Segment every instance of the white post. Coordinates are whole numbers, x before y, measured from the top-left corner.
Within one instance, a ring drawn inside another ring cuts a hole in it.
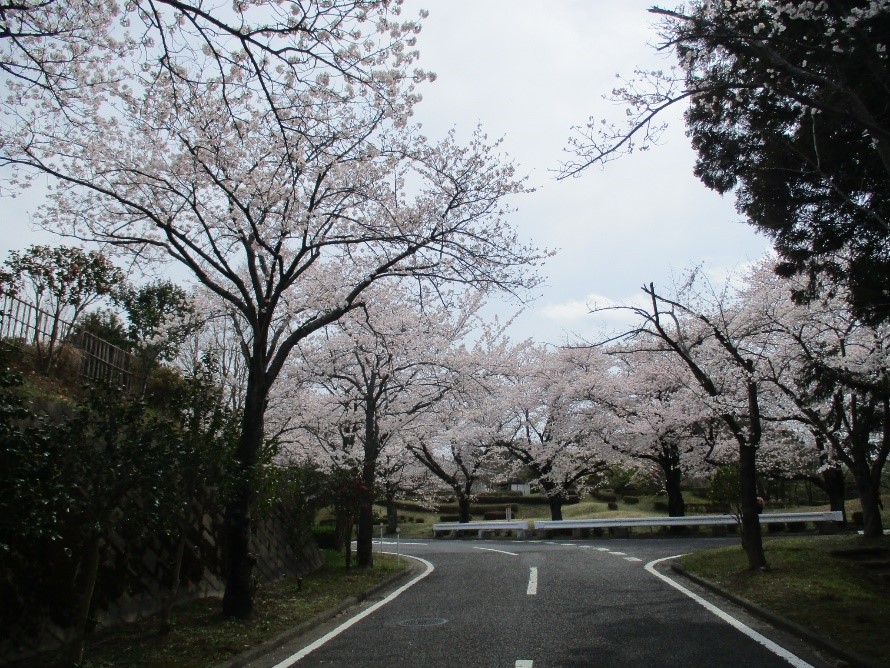
[[[383,545],[384,531],[384,527],[382,523],[380,526],[380,550],[381,554],[382,554],[384,550]]]
[[[397,564],[400,564],[400,529],[398,526],[396,530],[397,544]]]

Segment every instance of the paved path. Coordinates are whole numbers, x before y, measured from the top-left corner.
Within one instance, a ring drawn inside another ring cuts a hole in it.
[[[791,652],[783,659],[646,569],[646,564],[662,558],[720,544],[733,544],[734,539],[669,539],[519,541],[403,540],[400,551],[420,557],[435,567],[430,574],[291,665],[399,668],[427,667],[468,668],[523,668],[624,666],[757,666],[830,666],[800,643],[719,602],[720,607]],[[346,621],[344,616],[253,664],[257,668],[288,665],[294,653]],[[382,549],[395,551],[395,545],[385,541]],[[685,581],[680,584],[708,597]],[[378,602],[368,601],[364,609]]]

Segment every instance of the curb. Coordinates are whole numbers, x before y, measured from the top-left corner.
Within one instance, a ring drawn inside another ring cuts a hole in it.
[[[796,635],[810,644],[819,648],[850,664],[854,668],[882,668],[882,665],[845,648],[805,627],[730,592],[710,581],[688,572],[678,564],[674,563],[669,566],[675,573],[690,580],[717,595],[730,601],[774,626]]]
[[[215,668],[242,668],[251,662],[338,616],[350,608],[373,596],[381,591],[392,587],[401,580],[407,580],[422,568],[412,559],[408,569],[391,577],[356,595],[346,599],[336,606],[327,610],[263,643],[247,650],[227,661],[217,665]]]

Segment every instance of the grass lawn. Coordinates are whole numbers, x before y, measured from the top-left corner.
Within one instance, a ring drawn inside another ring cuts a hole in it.
[[[770,569],[764,572],[749,572],[744,553],[740,546],[697,552],[681,558],[682,566],[688,571],[720,585],[727,590],[804,626],[810,628],[859,654],[890,667],[890,634],[886,634],[886,624],[890,614],[890,537],[867,541],[858,535],[800,537],[765,541],[765,550]]]
[[[374,569],[345,569],[342,554],[325,550],[326,565],[318,571],[304,577],[301,589],[293,578],[261,586],[256,592],[254,617],[246,621],[224,619],[220,612],[220,600],[206,599],[185,604],[175,609],[173,619],[175,630],[167,635],[158,635],[156,618],[103,630],[88,639],[82,668],[111,668],[115,667],[152,668],[204,668],[219,664],[300,624],[408,568],[407,559],[398,564],[393,556],[374,554]],[[37,668],[49,668],[62,665],[58,656],[46,656],[41,660],[31,659],[20,665]]]

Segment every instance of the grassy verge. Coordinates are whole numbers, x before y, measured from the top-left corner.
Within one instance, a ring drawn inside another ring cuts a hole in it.
[[[890,612],[890,538],[867,541],[856,535],[803,537],[766,541],[765,548],[770,570],[765,572],[748,571],[744,553],[739,546],[699,552],[682,557],[682,566],[688,571],[720,585],[725,589],[831,639],[855,652],[890,667],[890,636],[884,631]]]
[[[131,667],[136,668],[205,668],[221,663],[302,623],[408,568],[407,560],[403,559],[397,565],[395,557],[375,554],[375,568],[345,570],[342,554],[326,551],[326,564],[322,569],[304,577],[300,587],[295,579],[286,579],[259,587],[255,599],[255,613],[252,619],[244,621],[224,619],[220,612],[220,602],[216,599],[205,599],[185,604],[174,611],[175,630],[166,635],[159,635],[156,618],[100,631],[88,640],[83,668]],[[39,660],[30,659],[26,664],[35,668],[51,668],[62,665],[58,656],[47,656]]]

